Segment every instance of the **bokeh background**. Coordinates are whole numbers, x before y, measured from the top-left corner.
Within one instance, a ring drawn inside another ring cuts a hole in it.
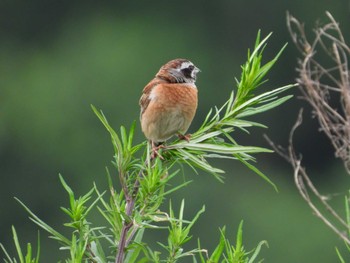
[[[240,77],[240,65],[245,62],[247,49],[252,47],[258,30],[264,35],[274,31],[265,52],[265,60],[270,59],[290,39],[286,27],[285,19],[287,10],[306,24],[309,34],[316,21],[326,22],[325,10],[329,10],[340,23],[346,37],[349,37],[350,11],[348,0],[306,0],[190,1],[103,1],[1,0],[0,6],[0,242],[14,254],[11,225],[15,226],[23,245],[27,242],[36,243],[38,227],[29,220],[26,212],[12,197],[18,197],[50,225],[64,232],[63,223],[67,219],[58,207],[68,205],[68,199],[59,182],[58,176],[60,172],[77,194],[85,194],[96,183],[100,189],[106,188],[105,166],[111,168],[112,150],[108,135],[90,108],[90,103],[102,109],[112,125],[117,129],[122,124],[128,126],[139,116],[138,100],[143,87],[166,61],[179,57],[190,58],[202,71],[197,82],[199,89],[199,109],[191,130],[197,129],[211,107],[222,104],[235,86],[235,77]],[[244,219],[244,239],[248,250],[262,240],[268,240],[269,248],[264,248],[261,255],[268,262],[337,262],[335,246],[343,250],[344,244],[313,215],[295,189],[290,167],[274,154],[260,154],[257,165],[278,185],[279,193],[257,176],[237,162],[215,162],[227,171],[225,184],[221,184],[209,175],[201,173],[197,175],[187,170],[185,178],[194,182],[171,197],[174,203],[186,198],[186,214],[189,219],[205,204],[207,210],[193,230],[193,243],[200,237],[202,246],[212,249],[219,236],[218,228],[226,225],[229,238],[233,241],[239,221]],[[236,132],[235,139],[245,145],[269,146],[261,136],[265,133],[278,143],[286,145],[289,131],[296,118],[299,107],[306,107],[304,124],[296,134],[296,148],[304,155],[304,163],[318,187],[325,193],[333,193],[331,203],[341,208],[344,196],[350,185],[340,162],[334,159],[331,147],[324,136],[317,131],[317,122],[311,118],[310,110],[305,103],[297,99],[299,93],[295,90],[296,97],[279,108],[253,118],[269,126],[269,130],[255,129],[248,135]],[[291,42],[269,77],[270,81],[263,87],[262,91],[294,82],[298,53]],[[41,230],[42,248],[41,262],[56,262],[66,256],[65,252],[59,252],[57,244]],[[137,124],[136,141],[141,142],[144,138]],[[159,240],[158,232],[150,232],[150,240]]]

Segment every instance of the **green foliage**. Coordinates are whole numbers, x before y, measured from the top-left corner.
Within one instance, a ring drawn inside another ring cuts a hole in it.
[[[28,212],[32,221],[47,232],[61,245],[61,249],[70,252],[65,262],[94,262],[98,263],[117,262],[177,262],[191,257],[195,263],[198,259],[202,262],[240,262],[255,263],[264,241],[260,242],[253,251],[247,252],[243,245],[242,222],[239,226],[235,245],[231,244],[225,235],[225,227],[220,232],[220,242],[210,257],[207,251],[201,248],[198,240],[198,248],[184,249],[191,237],[190,230],[204,211],[204,206],[190,221],[184,215],[185,203],[183,199],[177,216],[170,201],[169,211],[162,211],[161,207],[166,197],[190,182],[185,182],[179,185],[172,185],[172,179],[179,173],[178,164],[190,165],[196,172],[197,168],[213,175],[221,182],[223,170],[208,163],[209,158],[227,158],[241,162],[271,184],[276,187],[261,171],[252,164],[255,160],[253,154],[272,151],[268,149],[255,146],[244,146],[237,143],[231,134],[238,129],[247,132],[250,127],[267,127],[263,125],[243,118],[260,113],[273,108],[288,100],[291,96],[277,97],[294,85],[285,86],[257,95],[252,93],[267,80],[263,79],[279,57],[284,47],[274,59],[263,65],[262,54],[269,36],[261,41],[259,33],[252,53],[248,52],[248,60],[242,67],[241,81],[237,81],[237,95],[231,94],[227,102],[221,107],[210,111],[199,129],[193,134],[189,143],[179,140],[171,141],[162,151],[163,160],[150,158],[149,145],[145,142],[134,144],[135,122],[128,131],[123,125],[118,133],[112,128],[104,114],[93,106],[93,110],[109,133],[114,150],[114,158],[113,163],[120,187],[116,187],[115,178],[107,171],[109,195],[99,191],[96,185],[85,195],[78,197],[60,175],[60,180],[69,197],[69,206],[60,208],[70,219],[63,225],[72,231],[70,237],[66,237],[44,222],[19,200],[17,200]],[[158,242],[159,251],[144,243],[143,237],[149,228],[168,232],[167,240]],[[97,210],[106,223],[102,226],[95,226],[88,217],[93,210]],[[15,242],[20,262],[38,262],[36,261],[24,261],[16,237]],[[27,256],[31,259],[31,250],[29,245]],[[2,246],[8,259],[10,258]]]
[[[265,148],[253,146],[243,146],[238,144],[232,137],[230,133],[238,129],[248,133],[248,128],[255,127],[266,127],[265,125],[247,120],[242,118],[264,112],[280,105],[292,97],[292,95],[288,95],[280,98],[277,96],[296,85],[289,85],[266,92],[256,96],[252,93],[255,89],[265,83],[264,77],[278,59],[285,46],[281,50],[274,59],[263,65],[262,64],[262,55],[267,41],[271,34],[260,41],[260,33],[259,31],[256,41],[254,50],[251,54],[248,50],[248,57],[247,61],[242,67],[241,81],[237,81],[237,96],[232,92],[229,99],[224,105],[209,112],[200,128],[196,132],[192,134],[190,143],[178,140],[167,146],[167,151],[172,156],[171,160],[178,162],[182,161],[194,167],[197,167],[207,172],[212,174],[221,181],[222,177],[219,175],[224,171],[209,164],[207,159],[212,158],[226,158],[238,160],[244,164],[272,185],[277,190],[276,186],[260,171],[251,163],[255,161],[253,154],[272,151]]]
[[[238,228],[236,239],[236,244],[232,245],[226,237],[225,234],[226,229],[224,228],[220,230],[220,240],[218,245],[212,254],[209,258],[204,258],[201,254],[200,258],[202,263],[215,263],[219,262],[228,263],[251,263],[256,262],[257,257],[263,245],[267,245],[267,241],[262,241],[258,244],[256,248],[248,252],[245,251],[243,244],[243,221],[241,221]]]
[[[345,216],[347,228],[348,233],[350,234],[350,206],[349,202],[350,198],[350,192],[349,190],[349,195],[345,196],[344,204],[345,210]],[[335,248],[336,252],[340,262],[343,263],[345,263],[346,262],[337,247]],[[350,246],[345,242],[344,242],[347,250],[350,254]]]
[[[11,258],[2,244],[0,244],[0,248],[4,251],[6,258],[5,260],[4,258],[4,262],[9,263],[18,263],[16,262],[25,263],[37,263],[39,262],[40,250],[40,237],[38,234],[38,247],[36,255],[36,257],[33,257],[32,245],[29,242],[27,245],[27,252],[24,257],[24,253],[22,251],[18,237],[14,226],[12,226],[12,229],[13,237],[19,261],[18,262],[15,258]]]

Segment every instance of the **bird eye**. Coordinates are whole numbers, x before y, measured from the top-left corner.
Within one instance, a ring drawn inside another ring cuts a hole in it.
[[[191,76],[192,70],[193,72],[194,67],[192,65],[192,69],[191,66],[187,67],[189,68],[185,68],[181,70],[183,73],[185,77],[190,78]]]
[[[191,71],[195,68],[193,67],[195,66],[191,65],[187,68]]]

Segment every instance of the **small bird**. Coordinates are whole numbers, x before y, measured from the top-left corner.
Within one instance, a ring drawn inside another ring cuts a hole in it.
[[[175,135],[182,139],[189,141],[190,135],[185,135],[194,117],[197,107],[198,102],[197,93],[197,88],[195,84],[197,74],[200,70],[190,61],[186,59],[174,59],[162,66],[156,75],[144,88],[139,103],[141,110],[140,118],[142,130],[146,137],[151,142],[152,148],[152,159],[158,155],[158,150],[162,145],[163,142]]]

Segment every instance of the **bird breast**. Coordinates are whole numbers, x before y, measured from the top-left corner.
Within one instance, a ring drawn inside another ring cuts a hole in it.
[[[197,87],[193,84],[163,83],[155,86],[149,94],[149,104],[141,117],[141,121],[142,129],[148,139],[158,142],[164,141],[171,137],[177,133],[185,133],[188,129],[194,117],[197,107]]]

